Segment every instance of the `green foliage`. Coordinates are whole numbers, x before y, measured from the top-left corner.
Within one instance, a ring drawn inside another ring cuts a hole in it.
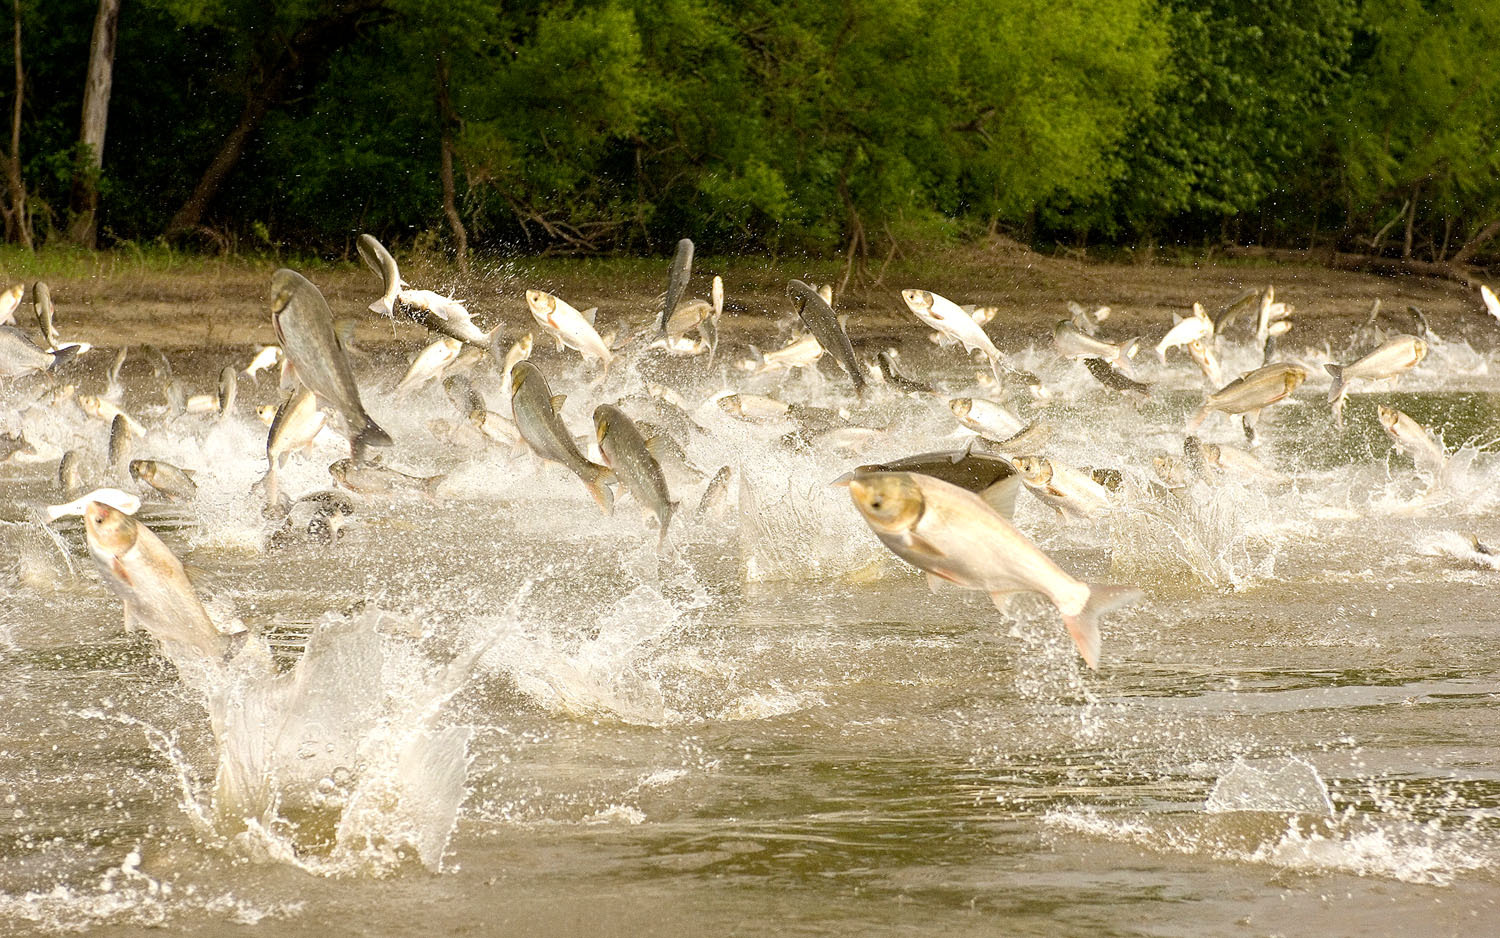
[[[1436,257],[1500,215],[1500,70],[1483,67],[1500,39],[1500,0],[839,0],[818,4],[776,0],[141,0],[124,5],[101,187],[105,242],[155,239],[299,37],[350,14],[329,54],[300,61],[211,204],[205,222],[233,243],[302,246],[345,255],[359,229],[397,242],[444,229],[437,164],[445,126],[455,133],[459,206],[473,242],[488,250],[662,253],[686,233],[706,252],[867,252],[878,241],[938,238],[1000,226],[1039,240],[1246,237],[1302,243],[1313,234],[1360,244],[1414,201],[1417,239]],[[42,219],[60,226],[76,157],[79,104],[96,0],[23,3],[29,78],[22,149],[26,179]],[[443,71],[457,123],[444,123],[438,104]]]

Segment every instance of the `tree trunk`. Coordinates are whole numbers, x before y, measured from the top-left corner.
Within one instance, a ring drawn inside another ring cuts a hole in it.
[[[1231,246],[1225,250],[1225,255],[1231,257],[1265,259],[1285,263],[1319,264],[1332,269],[1391,275],[1411,275],[1441,278],[1455,281],[1476,290],[1479,284],[1478,273],[1473,267],[1452,260],[1442,263],[1414,260],[1405,260],[1370,254],[1350,253],[1333,250],[1305,250]]]
[[[1477,234],[1455,252],[1450,261],[1456,264],[1466,264],[1481,247],[1500,234],[1500,219],[1495,219],[1486,224]]]
[[[453,232],[457,264],[461,273],[468,274],[467,233],[456,205],[456,190],[453,165],[454,149],[454,130],[459,122],[452,105],[450,94],[450,70],[445,52],[440,50],[437,57],[437,103],[441,128],[440,159],[440,176],[442,191],[443,211]]]
[[[9,203],[4,213],[7,240],[18,240],[28,251],[33,249],[32,233],[26,203],[26,192],[22,176],[20,145],[24,74],[22,58],[22,14],[19,0],[13,0],[15,83],[12,117],[10,149],[6,164]]]
[[[270,67],[247,79],[246,101],[240,117],[190,195],[173,216],[166,229],[168,236],[199,227],[209,204],[242,155],[251,137],[270,109],[280,104],[294,78],[304,72],[313,70],[358,36],[356,28],[366,15],[384,9],[384,0],[350,0],[322,18],[308,23],[275,52]]]
[[[109,102],[112,88],[112,70],[121,0],[99,0],[98,14],[95,21],[83,99],[79,150],[72,186],[68,240],[92,250],[97,239],[98,182],[101,171]]]

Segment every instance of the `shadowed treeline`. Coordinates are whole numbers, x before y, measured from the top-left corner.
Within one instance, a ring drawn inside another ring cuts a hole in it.
[[[410,0],[125,0],[13,0],[4,87],[11,132],[3,151],[5,236],[23,243],[174,240],[218,249],[277,245],[346,255],[357,231],[465,252],[663,253],[685,233],[706,252],[814,252],[879,265],[920,243],[1003,232],[1037,246],[1227,245],[1316,251],[1342,266],[1382,264],[1448,274],[1500,255],[1500,71],[1484,66],[1500,43],[1500,0],[1455,3],[1412,0],[1062,0],[852,0],[816,4],[748,0],[618,0],[565,3]]]

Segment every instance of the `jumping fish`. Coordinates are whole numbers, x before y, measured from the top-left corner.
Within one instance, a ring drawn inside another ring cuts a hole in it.
[[[538,324],[557,338],[564,345],[577,351],[587,359],[598,361],[607,370],[613,359],[612,353],[591,322],[573,306],[553,295],[539,290],[530,289],[525,292],[529,310]]]
[[[606,514],[612,511],[613,497],[607,484],[614,476],[609,468],[590,462],[580,453],[559,413],[564,401],[564,395],[552,396],[544,376],[537,367],[529,362],[519,362],[512,373],[511,401],[515,423],[522,439],[537,456],[560,464],[579,477]]]
[[[328,467],[329,474],[338,485],[363,494],[388,495],[411,493],[434,497],[437,490],[446,477],[440,474],[428,477],[413,476],[390,468],[359,463],[353,459],[347,458],[336,461]]]
[[[1021,480],[1015,468],[1008,460],[974,452],[972,446],[961,450],[925,453],[881,463],[863,465],[836,480],[834,484],[848,484],[856,475],[883,472],[907,472],[933,477],[978,495],[988,506],[1010,521],[1014,516],[1016,499],[1021,486]]]
[[[1058,321],[1053,333],[1055,349],[1065,358],[1078,359],[1097,358],[1113,365],[1124,359],[1133,359],[1139,349],[1140,339],[1133,339],[1115,344],[1109,343],[1082,332],[1068,320]]]
[[[1419,470],[1430,471],[1436,480],[1441,480],[1448,465],[1449,454],[1430,429],[1419,423],[1400,410],[1384,405],[1377,405],[1377,414],[1380,425],[1396,447],[1411,457]]]
[[[823,347],[812,334],[804,334],[778,349],[762,354],[752,345],[752,359],[741,363],[741,367],[753,374],[760,374],[783,369],[806,367],[815,363],[824,353]]]
[[[1487,312],[1497,320],[1500,320],[1500,300],[1488,285],[1481,284],[1479,290],[1483,304]]]
[[[694,244],[689,238],[682,238],[677,244],[673,260],[669,272],[669,277],[659,321],[658,336],[665,335],[668,330],[668,323],[685,293],[690,280],[694,251]]]
[[[33,307],[40,331],[46,342],[48,350],[55,351],[63,344],[55,326],[55,310],[50,295],[50,290],[46,283],[39,281],[32,286]]]
[[[1023,422],[1001,404],[982,398],[954,398],[949,403],[950,410],[961,425],[990,440],[997,442],[1011,438],[1024,427]]]
[[[83,510],[87,545],[107,586],[123,601],[126,631],[143,628],[169,651],[188,651],[215,661],[224,658],[230,650],[229,636],[214,626],[176,557],[145,524],[98,500],[89,502]]]
[[[854,355],[852,344],[829,303],[820,296],[817,291],[802,281],[793,279],[788,283],[788,292],[798,303],[798,315],[824,349],[831,353],[852,381],[857,392],[862,392],[865,385],[865,377]]]
[[[272,319],[290,370],[302,385],[340,413],[348,427],[353,452],[358,456],[367,446],[391,446],[393,440],[366,413],[346,357],[334,334],[331,311],[318,288],[294,271],[282,267],[272,277]]]
[[[877,362],[882,376],[886,383],[904,392],[917,393],[934,393],[935,389],[931,385],[920,382],[910,378],[904,374],[899,365],[899,353],[894,349],[889,349],[878,353]]]
[[[1012,461],[1026,488],[1059,514],[1064,522],[1087,519],[1109,506],[1108,491],[1088,473],[1059,464],[1040,456],[1021,456]]]
[[[968,313],[951,301],[930,291],[915,289],[902,290],[902,297],[909,310],[921,321],[941,334],[947,335],[963,345],[967,351],[980,351],[989,359],[997,383],[1002,383],[1002,355],[979,323]]]
[[[1195,432],[1213,411],[1219,411],[1229,414],[1245,414],[1247,434],[1251,432],[1255,418],[1262,409],[1285,399],[1307,378],[1307,371],[1300,366],[1286,363],[1274,363],[1251,371],[1208,396],[1200,409],[1190,421],[1188,427],[1189,432]]]
[[[129,471],[132,478],[149,486],[172,501],[180,501],[189,500],[197,495],[197,487],[192,472],[159,460],[136,459],[129,462]]]
[[[16,378],[54,368],[69,361],[77,355],[82,348],[78,345],[68,345],[53,351],[45,351],[34,344],[26,334],[13,326],[0,326],[0,378]]]
[[[111,420],[110,431],[107,447],[107,465],[112,469],[120,470],[126,468],[131,434],[126,415],[118,413]]]
[[[1190,356],[1199,367],[1210,387],[1217,388],[1223,386],[1224,382],[1222,365],[1218,356],[1211,345],[1202,341],[1196,340],[1187,344],[1186,348]]]
[[[659,525],[659,543],[665,543],[669,523],[678,503],[671,499],[661,466],[650,451],[650,443],[625,413],[612,405],[602,404],[595,409],[593,416],[599,448],[607,464],[628,493],[641,505],[657,517]]]
[[[449,337],[443,337],[427,346],[415,357],[407,371],[395,388],[395,395],[403,396],[426,385],[440,376],[444,370],[456,360],[464,345],[459,340]]]
[[[245,375],[258,383],[258,372],[276,366],[282,358],[282,349],[277,345],[261,346],[251,361],[244,370]]]
[[[1090,357],[1083,359],[1086,368],[1093,377],[1107,388],[1122,393],[1134,393],[1149,396],[1150,386],[1132,379],[1122,373],[1103,359]]]
[[[1088,666],[1097,669],[1101,643],[1098,624],[1102,614],[1143,597],[1136,588],[1090,584],[1074,579],[977,495],[933,477],[904,472],[856,474],[848,485],[853,502],[878,538],[899,557],[925,571],[929,576],[988,593],[997,607],[1003,609],[1011,595],[1022,592],[1040,593],[1056,606],[1071,637]]]
[[[1166,352],[1171,348],[1188,345],[1193,342],[1206,342],[1214,337],[1214,325],[1201,304],[1194,302],[1192,315],[1185,318],[1174,317],[1175,323],[1154,349],[1162,363],[1166,364]]]
[[[220,371],[218,398],[218,407],[220,419],[226,419],[233,414],[237,397],[238,373],[233,366],[226,366]]]
[[[363,232],[357,240],[357,251],[360,256],[382,281],[382,296],[368,306],[371,311],[390,317],[394,315],[394,307],[398,294],[409,285],[401,278],[397,264],[392,255],[375,237]]]
[[[1397,335],[1352,364],[1342,366],[1332,363],[1325,364],[1325,368],[1333,379],[1328,398],[1333,407],[1336,425],[1342,426],[1342,409],[1349,385],[1357,379],[1375,380],[1395,377],[1415,367],[1425,357],[1428,347],[1424,340],[1410,335]]]
[[[0,325],[12,325],[16,324],[15,313],[21,303],[25,294],[25,285],[21,283],[16,283],[0,293]]]
[[[142,505],[141,500],[138,496],[113,488],[98,488],[68,503],[48,506],[46,512],[49,522],[68,516],[83,516],[89,504],[96,502],[106,505],[128,515],[134,515]]]

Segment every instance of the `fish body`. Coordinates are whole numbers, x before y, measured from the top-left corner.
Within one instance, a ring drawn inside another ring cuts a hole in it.
[[[68,516],[83,516],[90,502],[101,503],[128,515],[132,515],[138,511],[142,503],[138,496],[113,488],[100,488],[92,491],[66,504],[48,506],[46,512],[49,522]]]
[[[812,334],[804,334],[786,345],[746,362],[747,370],[754,374],[760,374],[778,370],[804,367],[814,364],[824,353],[824,348]]]
[[[865,384],[865,377],[854,355],[852,344],[831,307],[816,290],[800,280],[791,280],[788,285],[788,292],[798,303],[798,315],[823,348],[833,355],[853,383],[857,392],[862,392]]]
[[[1093,377],[1107,388],[1122,393],[1134,393],[1149,396],[1150,386],[1132,379],[1122,373],[1103,359],[1097,358],[1087,358],[1083,359],[1086,368]]]
[[[593,417],[599,447],[606,463],[627,491],[640,504],[657,517],[659,525],[659,542],[665,543],[669,522],[678,504],[671,499],[661,465],[650,451],[649,442],[625,413],[612,405],[602,404],[595,409]]]
[[[1251,371],[1209,395],[1202,407],[1190,422],[1188,430],[1195,431],[1212,411],[1219,411],[1229,414],[1257,414],[1261,409],[1286,399],[1306,379],[1307,373],[1301,366],[1284,363],[1274,363]]]
[[[122,418],[130,433],[139,437],[145,436],[146,430],[142,425],[113,402],[96,395],[78,394],[75,399],[79,406],[88,416],[113,423],[116,418]]]
[[[55,325],[55,309],[50,296],[50,290],[46,283],[39,281],[32,286],[33,307],[40,331],[46,341],[48,350],[54,351],[63,346]]]
[[[1021,456],[1012,461],[1025,487],[1046,504],[1054,509],[1065,522],[1087,519],[1109,507],[1108,490],[1096,481],[1091,474],[1059,464],[1040,456]]]
[[[399,294],[408,284],[401,278],[397,264],[392,255],[375,237],[363,232],[358,239],[356,247],[360,256],[382,281],[382,296],[368,307],[371,311],[390,317],[394,316],[394,305]]]
[[[1224,383],[1222,364],[1212,345],[1204,341],[1196,340],[1187,344],[1186,348],[1190,356],[1199,367],[1209,385],[1214,388],[1222,387]]]
[[[538,290],[527,290],[526,297],[528,307],[539,326],[553,335],[566,346],[577,351],[586,358],[598,361],[607,370],[613,359],[613,354],[601,338],[592,323],[570,304],[551,294]]]
[[[215,661],[224,658],[230,649],[229,638],[214,625],[192,587],[178,558],[143,524],[102,501],[90,501],[83,510],[87,546],[107,586],[123,601],[126,630],[144,629],[170,652],[189,652]]]
[[[289,365],[298,382],[339,413],[345,421],[354,451],[361,452],[365,446],[391,446],[393,440],[366,413],[344,351],[334,334],[331,311],[318,288],[294,271],[284,268],[274,272],[272,280],[272,316],[278,338]]]
[[[1015,468],[1008,460],[973,452],[971,447],[962,450],[925,453],[880,463],[864,465],[836,481],[846,483],[856,475],[880,472],[897,472],[914,473],[935,478],[978,495],[988,506],[1007,519],[1014,517],[1016,499],[1021,486],[1021,480]]]
[[[335,462],[328,467],[330,475],[338,485],[358,493],[378,495],[419,494],[431,497],[445,478],[442,474],[426,477],[415,476],[384,467],[360,463],[347,458]]]
[[[197,495],[197,487],[192,477],[193,473],[159,460],[136,459],[129,462],[129,471],[132,478],[147,485],[172,501],[190,500]]]
[[[20,305],[25,294],[25,286],[22,282],[12,285],[0,293],[0,325],[12,325],[16,324],[15,313]]]
[[[733,476],[732,468],[726,465],[721,467],[709,481],[700,498],[695,514],[700,517],[718,515],[727,507],[730,482]]]
[[[429,290],[402,289],[397,295],[397,299],[413,320],[433,332],[482,349],[488,349],[494,334],[482,331],[474,323],[464,301]]]
[[[694,250],[694,244],[690,239],[684,238],[677,243],[669,273],[667,288],[664,296],[663,307],[659,317],[658,336],[668,333],[668,324],[684,294],[690,281]]]
[[[24,437],[24,432],[18,430],[10,433],[0,433],[0,463],[8,462],[13,456],[36,454],[35,447]]]
[[[52,369],[70,360],[82,350],[80,345],[69,345],[53,351],[46,351],[35,345],[25,333],[12,325],[0,326],[0,378],[16,378]]]
[[[1000,353],[979,322],[968,312],[946,298],[929,291],[916,289],[902,290],[902,297],[909,310],[921,321],[939,333],[945,335],[962,344],[967,351],[980,351],[990,359],[997,383],[1001,381],[1002,358]]]
[[[563,396],[553,397],[544,377],[538,368],[529,362],[519,362],[512,373],[511,400],[514,421],[521,437],[533,452],[541,458],[561,464],[580,478],[603,511],[608,513],[612,510],[613,496],[607,484],[612,478],[610,468],[588,461],[578,449],[559,412],[563,402]]]
[[[402,396],[418,389],[438,378],[444,370],[457,359],[463,347],[463,343],[451,337],[443,337],[424,348],[416,357],[394,390],[397,395]]]
[[[994,442],[999,442],[1010,438],[1023,429],[1024,423],[1000,403],[981,398],[954,398],[949,403],[951,412],[962,426]]]
[[[1155,348],[1161,362],[1165,364],[1167,351],[1172,348],[1188,345],[1193,342],[1205,342],[1214,338],[1214,325],[1212,320],[1208,317],[1201,304],[1195,303],[1193,307],[1193,315],[1182,319],[1175,323]]]
[[[1386,434],[1397,448],[1411,457],[1419,470],[1425,470],[1440,478],[1448,464],[1449,454],[1430,429],[1419,423],[1398,409],[1377,404],[1377,414],[1379,422]]]
[[[919,393],[934,393],[935,389],[931,385],[917,381],[905,375],[899,365],[899,353],[894,349],[888,349],[879,353],[877,357],[877,364],[886,383],[904,392]]]
[[[786,403],[767,396],[743,393],[725,395],[717,400],[718,405],[725,413],[742,420],[757,422],[779,419],[787,415],[790,409]]]
[[[130,442],[131,432],[127,423],[127,417],[122,412],[112,417],[107,448],[107,465],[113,469],[126,469]]]
[[[977,495],[933,477],[904,472],[856,473],[849,483],[851,499],[877,537],[898,556],[934,577],[988,593],[997,606],[1003,607],[1011,595],[1023,592],[1041,593],[1060,611],[1066,628],[1089,667],[1097,669],[1101,642],[1097,620],[1106,612],[1142,597],[1135,588],[1088,584],[1072,577]]]
[[[1375,380],[1396,377],[1415,367],[1426,355],[1429,346],[1423,339],[1409,335],[1397,335],[1350,365],[1325,364],[1325,368],[1333,379],[1328,399],[1334,408],[1336,422],[1342,426],[1342,405],[1350,384],[1358,379]]]
[[[71,495],[81,490],[83,486],[80,467],[81,456],[77,450],[70,450],[65,452],[59,461],[56,479],[58,489],[65,495]]]
[[[1500,320],[1500,300],[1488,285],[1481,284],[1479,290],[1483,304],[1487,312],[1497,320]]]
[[[1109,343],[1081,331],[1069,320],[1058,321],[1053,333],[1055,349],[1064,357],[1074,359],[1098,358],[1112,365],[1134,357],[1139,347],[1139,340],[1135,339],[1115,344]]]
[[[272,345],[261,347],[244,370],[245,375],[258,383],[258,372],[277,366],[282,357],[282,351],[279,346]]]
[[[667,322],[666,331],[668,336],[681,336],[696,328],[714,315],[714,308],[710,300],[693,299],[679,304]]]

